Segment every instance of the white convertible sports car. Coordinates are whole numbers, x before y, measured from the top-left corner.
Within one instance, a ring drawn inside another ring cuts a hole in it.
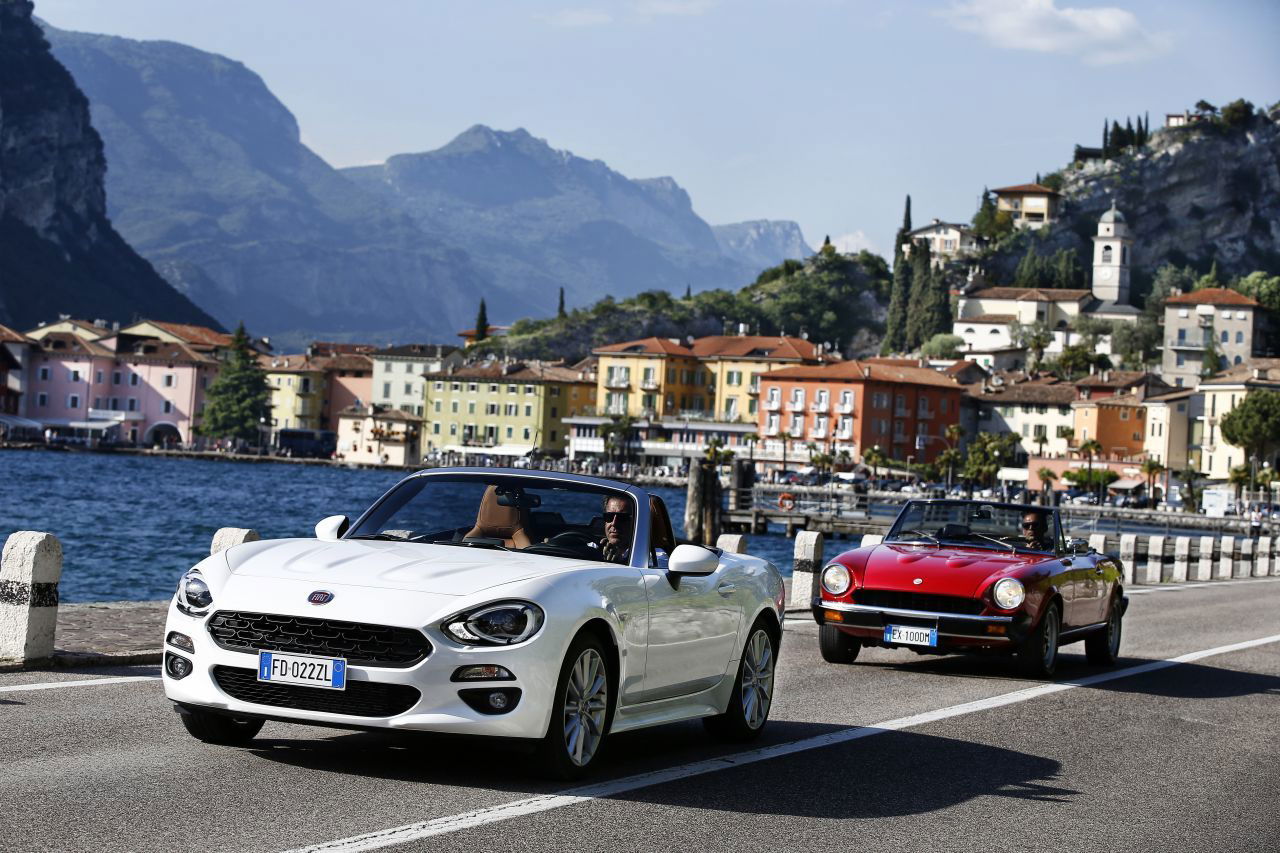
[[[164,688],[191,734],[204,741],[234,745],[252,740],[267,719],[336,726],[415,730],[529,739],[548,773],[565,779],[579,776],[598,759],[605,733],[703,717],[710,731],[732,739],[753,739],[767,723],[783,623],[784,583],[776,567],[764,560],[676,542],[664,503],[638,488],[603,479],[547,472],[490,468],[451,468],[413,474],[397,484],[351,525],[345,516],[328,517],[316,526],[316,539],[267,540],[242,544],[208,557],[182,576],[165,625]]]

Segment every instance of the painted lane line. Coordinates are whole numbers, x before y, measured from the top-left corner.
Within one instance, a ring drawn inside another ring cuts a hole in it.
[[[485,808],[291,850],[285,853],[351,853],[374,850],[544,812],[653,786],[816,749],[843,744],[863,738],[1023,702],[1043,696],[1147,673],[1214,656],[1280,642],[1280,634],[1218,647],[1074,680],[1042,685],[862,727],[841,730],[795,741],[572,789],[560,794],[537,796]]]
[[[105,685],[160,680],[161,676],[133,676],[107,677],[84,680],[51,682],[0,686],[0,692],[17,692],[77,687]]]

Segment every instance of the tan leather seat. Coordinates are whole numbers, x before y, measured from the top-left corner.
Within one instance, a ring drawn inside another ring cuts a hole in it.
[[[475,525],[471,531],[467,534],[467,538],[482,538],[501,539],[506,547],[524,548],[533,543],[527,531],[529,524],[526,511],[521,507],[503,506],[498,503],[497,486],[491,485],[486,488],[482,498]]]

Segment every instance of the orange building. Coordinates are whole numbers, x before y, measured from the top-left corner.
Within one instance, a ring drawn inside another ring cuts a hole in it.
[[[802,365],[769,372],[760,376],[761,400],[758,427],[766,452],[785,441],[790,459],[812,442],[833,453],[846,451],[860,460],[867,449],[878,445],[890,459],[931,461],[948,446],[943,436],[947,426],[959,423],[964,388],[945,374],[925,367],[910,366],[897,360],[891,363],[872,361],[849,361],[828,365]]]

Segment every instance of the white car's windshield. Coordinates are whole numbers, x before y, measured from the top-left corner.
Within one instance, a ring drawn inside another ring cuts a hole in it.
[[[357,539],[376,539],[522,551],[629,563],[636,520],[636,502],[629,493],[590,485],[508,475],[480,476],[435,475],[415,478],[403,483],[375,507],[346,537]]]
[[[1053,551],[1057,533],[1052,512],[1048,509],[964,501],[911,501],[904,507],[887,536],[885,541],[937,544],[959,544],[1033,551]]]

